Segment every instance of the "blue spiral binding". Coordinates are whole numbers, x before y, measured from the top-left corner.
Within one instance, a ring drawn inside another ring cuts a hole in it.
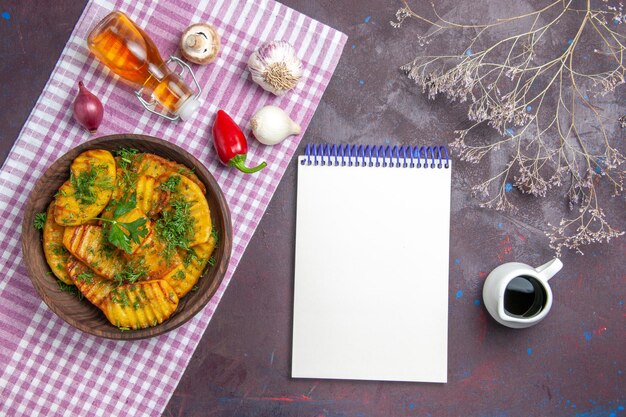
[[[410,146],[400,145],[388,146],[320,144],[307,144],[304,151],[304,158],[300,161],[301,165],[343,166],[382,167],[426,168],[449,169],[450,161],[447,146]]]

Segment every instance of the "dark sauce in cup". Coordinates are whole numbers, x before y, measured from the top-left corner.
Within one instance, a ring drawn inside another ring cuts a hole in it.
[[[540,281],[535,278],[528,276],[518,276],[511,280],[506,287],[504,295],[504,306],[506,313],[512,316],[527,318],[535,316],[542,311],[546,304],[547,298],[546,290]]]

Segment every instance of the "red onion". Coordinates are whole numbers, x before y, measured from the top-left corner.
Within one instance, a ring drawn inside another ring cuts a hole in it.
[[[103,106],[99,99],[84,86],[82,81],[79,81],[79,92],[73,104],[74,118],[78,123],[93,134],[96,132],[102,120],[104,111]]]

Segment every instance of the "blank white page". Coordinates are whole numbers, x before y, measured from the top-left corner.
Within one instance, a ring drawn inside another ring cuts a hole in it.
[[[447,382],[447,341],[450,193],[451,169],[301,165],[305,157],[300,157],[298,164],[297,212],[292,367],[292,377],[437,382]]]

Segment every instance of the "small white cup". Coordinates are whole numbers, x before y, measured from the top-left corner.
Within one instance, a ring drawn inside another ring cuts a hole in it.
[[[553,300],[552,292],[548,282],[564,265],[556,258],[537,268],[521,263],[513,262],[504,264],[495,268],[486,279],[483,288],[483,301],[486,308],[494,319],[505,326],[513,328],[527,328],[539,322],[547,315],[551,308]],[[529,310],[524,311],[527,305]],[[534,295],[534,303],[531,302]]]

